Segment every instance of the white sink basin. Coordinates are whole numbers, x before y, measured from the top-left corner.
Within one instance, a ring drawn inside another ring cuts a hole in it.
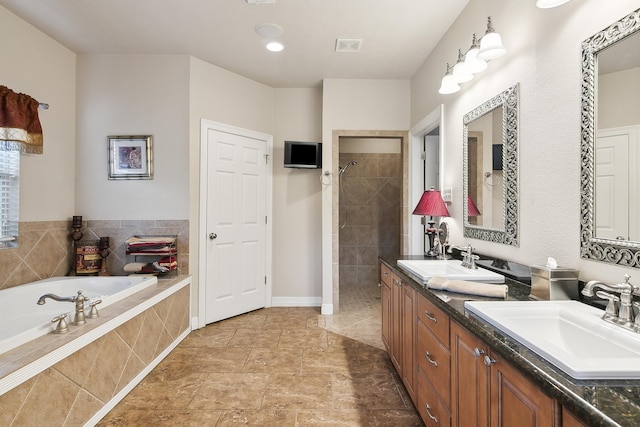
[[[576,301],[510,301],[504,302],[468,301],[464,303],[466,309],[526,346],[575,379],[640,379],[640,334],[625,330],[601,319],[603,311]]]
[[[461,266],[461,261],[457,260],[398,260],[397,263],[399,267],[422,279],[425,284],[433,277],[443,277],[452,280],[462,280],[489,283],[504,283],[504,276],[486,269],[479,267],[476,269],[469,269]]]

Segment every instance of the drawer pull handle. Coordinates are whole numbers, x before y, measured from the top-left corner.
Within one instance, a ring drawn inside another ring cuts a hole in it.
[[[490,357],[485,355],[484,360],[484,362],[486,366],[490,366],[495,363],[498,362],[494,359],[490,358]]]
[[[424,313],[427,318],[435,323],[437,323],[437,318],[434,317],[431,313],[426,310],[425,311]]]
[[[427,351],[426,350],[425,355],[426,359],[433,365],[436,367],[438,366],[438,365],[437,361],[436,361],[431,358],[431,354]]]
[[[486,353],[485,352],[485,351],[476,347],[473,351],[474,353],[475,358],[477,358]]]
[[[438,423],[438,418],[432,415],[430,411],[431,408],[429,404],[425,404],[425,408],[428,416],[436,423]]]
[[[389,275],[387,272],[383,272],[383,276],[386,277],[390,276]]]

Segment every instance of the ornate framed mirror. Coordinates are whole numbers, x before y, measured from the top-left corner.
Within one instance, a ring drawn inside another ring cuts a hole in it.
[[[637,89],[640,82],[640,58],[637,53],[640,48],[640,8],[586,40],[582,44],[581,176],[581,258],[640,268],[640,106],[637,101]]]
[[[463,120],[464,173],[463,192],[463,200],[464,236],[477,239],[517,246],[519,242],[518,222],[518,122],[519,84],[516,84],[464,115]]]

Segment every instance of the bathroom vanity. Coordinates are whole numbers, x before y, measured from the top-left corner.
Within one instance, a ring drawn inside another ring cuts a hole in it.
[[[380,275],[382,314],[382,337],[392,361],[423,420],[427,426],[593,426],[640,426],[640,380],[623,379],[607,380],[576,380],[526,347],[465,309],[463,302],[473,300],[499,300],[488,298],[429,290],[424,288],[420,280],[398,267],[397,257],[380,257]],[[509,289],[506,301],[529,301],[530,286],[506,277]]]

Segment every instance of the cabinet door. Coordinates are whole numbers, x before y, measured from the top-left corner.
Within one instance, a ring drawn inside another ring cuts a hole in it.
[[[579,420],[571,413],[564,408],[562,410],[562,427],[586,427],[586,425]]]
[[[488,352],[488,347],[480,340],[458,324],[451,322],[451,379],[452,401],[451,409],[453,426],[462,427],[472,426],[485,427],[489,425],[489,384],[489,367],[485,365],[483,358]]]
[[[390,348],[391,346],[390,356],[391,360],[399,375],[402,376],[402,303],[403,299],[402,290],[403,285],[399,278],[394,274],[392,274],[391,297],[391,331]]]
[[[416,329],[416,311],[415,307],[416,303],[416,291],[410,286],[404,285],[402,295],[403,297],[402,312],[402,376],[403,382],[413,402],[416,402],[415,395],[416,370],[415,353]]]
[[[388,352],[390,352],[391,328],[391,287],[385,282],[381,280],[381,304],[382,312],[381,317],[382,329],[382,340]]]
[[[490,407],[491,417],[491,426],[500,427],[543,427],[554,426],[556,418],[554,412],[555,407],[552,399],[546,395],[534,384],[496,355],[492,355],[492,364],[490,369],[491,387]]]

